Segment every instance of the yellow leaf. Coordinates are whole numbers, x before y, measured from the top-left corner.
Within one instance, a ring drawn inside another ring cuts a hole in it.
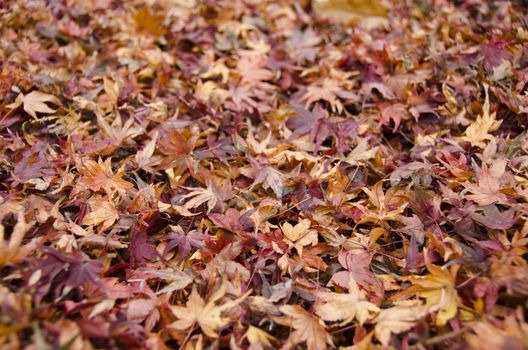
[[[379,0],[315,0],[313,4],[315,13],[339,22],[353,22],[374,17],[380,17],[380,19],[387,16],[387,9],[383,6]]]
[[[115,173],[112,170],[111,158],[107,158],[104,162],[100,159],[96,162],[92,160],[87,160],[78,167],[79,173],[83,176],[79,182],[80,185],[84,186],[88,189],[94,191],[98,191],[102,189],[109,194],[111,194],[115,191],[122,193],[133,187],[133,184],[123,179],[124,172],[120,170]]]
[[[484,84],[485,96],[485,100],[484,104],[482,108],[482,115],[477,117],[476,121],[470,124],[467,128],[465,132],[465,136],[461,137],[461,141],[462,140],[470,142],[472,146],[476,146],[482,148],[486,146],[485,140],[491,141],[494,137],[489,133],[498,129],[502,122],[495,119],[496,113],[490,114],[489,91],[488,93],[489,86],[486,84]]]
[[[273,344],[277,344],[278,340],[266,332],[256,327],[250,325],[248,329],[245,334],[245,336],[250,344],[253,346],[259,346],[265,348],[272,348]]]
[[[220,87],[213,81],[207,81],[204,83],[198,82],[195,88],[195,92],[198,97],[205,101],[222,101],[229,96],[229,92],[226,90]]]
[[[371,231],[369,235],[369,246],[373,248],[374,248],[379,245],[376,242],[378,238],[388,233],[388,232],[385,228],[379,227],[377,227],[372,230]]]
[[[83,225],[98,225],[102,224],[100,230],[102,232],[109,228],[119,217],[119,216],[114,204],[110,200],[102,198],[98,198],[91,201],[90,206],[93,210],[83,218]]]
[[[384,221],[398,221],[398,215],[404,211],[408,204],[406,201],[404,196],[400,194],[400,190],[396,187],[391,188],[385,192],[383,190],[383,181],[379,181],[371,189],[364,187],[361,189],[368,195],[371,206],[375,208],[365,208],[361,209],[364,213],[361,219],[361,223],[370,222],[384,224]]]
[[[455,317],[460,303],[458,294],[456,288],[455,280],[458,269],[458,266],[454,266],[449,270],[426,262],[427,268],[430,274],[425,276],[410,276],[406,278],[413,284],[410,288],[393,296],[391,299],[396,300],[411,295],[416,295],[425,299],[427,307],[438,306],[438,312],[436,316],[436,322],[437,326],[444,326],[451,318]]]
[[[362,138],[358,145],[352,150],[344,161],[351,165],[357,166],[363,164],[364,162],[374,158],[378,150],[378,147],[373,147],[369,149],[368,139]]]
[[[310,220],[306,219],[301,220],[297,225],[293,226],[287,222],[282,225],[282,230],[285,237],[292,242],[295,242],[303,237],[308,231],[310,227]]]
[[[223,312],[233,308],[245,299],[251,291],[249,291],[239,298],[219,305],[216,303],[226,294],[226,284],[223,284],[211,297],[207,302],[199,295],[195,288],[193,290],[185,306],[170,306],[171,312],[179,319],[167,327],[183,331],[187,330],[197,324],[207,336],[214,338],[218,337],[217,330],[232,321],[226,317],[222,317]]]

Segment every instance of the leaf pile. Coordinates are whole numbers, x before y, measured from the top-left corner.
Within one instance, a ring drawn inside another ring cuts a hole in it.
[[[18,0],[0,4],[0,348],[5,349],[322,349],[527,349],[528,251],[528,24],[525,0],[492,2],[428,0],[382,1],[120,0]]]

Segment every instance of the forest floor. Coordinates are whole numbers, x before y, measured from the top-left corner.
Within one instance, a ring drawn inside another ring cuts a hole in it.
[[[52,350],[127,349],[413,349],[528,349],[528,203],[528,14],[526,1],[429,0],[373,1],[347,0],[282,1],[262,0],[9,0],[0,2],[0,349]]]

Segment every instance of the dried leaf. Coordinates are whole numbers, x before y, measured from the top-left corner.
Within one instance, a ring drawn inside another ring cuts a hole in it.
[[[56,110],[49,107],[46,103],[52,103],[56,105],[61,106],[62,105],[59,99],[55,96],[40,92],[35,90],[26,95],[20,93],[17,97],[14,103],[6,106],[8,108],[15,109],[22,105],[24,110],[35,119],[37,119],[37,113],[47,114],[54,113]]]
[[[297,305],[284,305],[279,308],[282,313],[287,316],[285,320],[280,320],[280,323],[284,325],[288,325],[293,328],[293,332],[289,336],[288,341],[293,345],[301,343],[305,343],[308,350],[323,349],[327,349],[327,344],[333,346],[332,339],[326,330],[325,324],[316,317],[309,313],[301,307]]]

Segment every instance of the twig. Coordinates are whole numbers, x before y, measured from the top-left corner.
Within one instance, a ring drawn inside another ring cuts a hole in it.
[[[336,334],[344,332],[348,330],[353,329],[359,325],[357,324],[353,324],[348,326],[347,326],[343,328],[339,329],[336,330],[331,332],[331,334]]]

